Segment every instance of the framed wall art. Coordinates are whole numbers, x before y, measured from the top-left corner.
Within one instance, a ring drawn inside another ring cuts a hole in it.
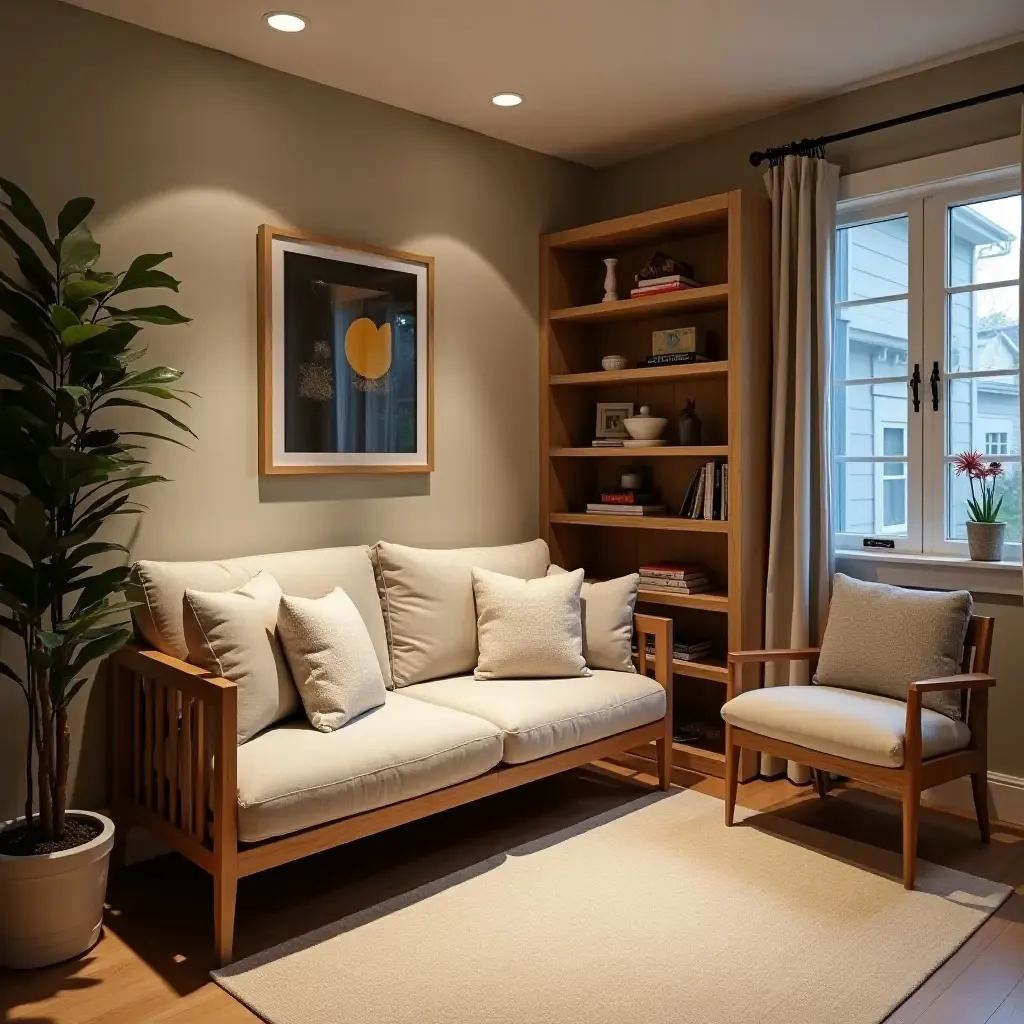
[[[258,234],[259,411],[259,466],[261,474],[384,473],[429,472],[433,469],[433,257],[380,248],[262,224]]]
[[[626,439],[630,436],[624,424],[625,419],[632,417],[634,409],[633,403],[609,402],[598,402],[597,407],[597,413],[595,429],[595,439]]]

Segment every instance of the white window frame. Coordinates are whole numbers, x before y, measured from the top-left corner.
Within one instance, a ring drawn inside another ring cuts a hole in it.
[[[1004,456],[1009,454],[1009,430],[995,431],[986,431],[984,445],[985,450],[983,454],[987,456]],[[990,438],[995,439],[990,442]],[[989,450],[993,448],[996,450]]]
[[[966,542],[946,540],[945,465],[951,457],[945,452],[947,422],[946,411],[950,377],[947,366],[946,296],[950,291],[977,290],[975,285],[947,288],[948,246],[948,207],[1020,192],[1019,139],[1010,139],[842,178],[837,228],[908,216],[909,275],[907,296],[922,295],[921,301],[908,301],[908,361],[906,377],[898,379],[908,380],[916,362],[921,368],[920,413],[911,411],[908,385],[907,459],[864,458],[859,461],[905,461],[907,465],[907,529],[904,536],[888,536],[894,530],[882,530],[869,535],[835,533],[834,538],[838,558],[896,559],[905,570],[909,560],[933,565],[936,559],[952,561],[967,559]],[[932,364],[938,360],[941,374],[939,411],[933,412],[929,382]],[[863,548],[864,537],[884,537],[895,545],[891,551]],[[1007,545],[1003,564],[1021,559],[1021,544]],[[905,298],[901,295],[874,298],[873,302]],[[991,371],[974,371],[974,376],[992,376]],[[879,383],[890,378],[879,378],[856,383]],[[1004,461],[1019,461],[1019,457],[998,456]],[[876,512],[876,527],[884,513]]]

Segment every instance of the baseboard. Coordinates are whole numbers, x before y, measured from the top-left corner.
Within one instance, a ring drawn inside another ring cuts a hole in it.
[[[1018,825],[1024,825],[1024,778],[993,772],[989,772],[988,777],[990,812],[995,820]],[[970,779],[965,777],[926,791],[922,797],[923,803],[974,815],[974,808]]]

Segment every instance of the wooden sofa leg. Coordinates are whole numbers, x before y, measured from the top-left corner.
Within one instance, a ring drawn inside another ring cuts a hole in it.
[[[668,736],[656,741],[658,767],[659,789],[665,791],[670,789],[672,780],[673,758],[672,738]]]
[[[731,726],[727,724],[725,730],[725,822],[727,826],[733,826],[739,776],[739,764],[741,748],[733,743]]]
[[[237,877],[235,872],[226,870],[222,864],[214,876],[214,917],[215,949],[218,966],[227,966],[232,960],[237,888]]]
[[[816,792],[820,798],[824,798],[828,795],[829,789],[829,772],[819,769],[812,769],[812,775]]]

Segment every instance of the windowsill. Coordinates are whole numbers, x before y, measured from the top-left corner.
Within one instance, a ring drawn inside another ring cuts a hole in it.
[[[938,589],[966,589],[975,593],[1017,595],[1024,595],[1024,574],[1020,561],[980,562],[966,558],[951,556],[915,554],[887,551],[836,550],[835,556],[837,567],[855,577],[895,585],[924,587]]]

